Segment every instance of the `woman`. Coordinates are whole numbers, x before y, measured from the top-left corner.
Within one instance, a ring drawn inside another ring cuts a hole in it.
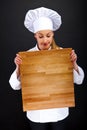
[[[61,16],[55,11],[47,8],[41,7],[33,10],[29,10],[26,15],[25,18],[24,24],[27,29],[33,33],[34,33],[34,36],[37,42],[36,46],[34,48],[27,50],[30,51],[36,51],[54,49],[62,49],[62,48],[57,46],[54,41],[54,31],[58,30],[60,28],[61,22]],[[51,130],[65,130],[65,120],[67,116],[68,118],[69,112],[69,108],[65,107],[66,108],[56,108],[39,110],[35,110],[27,111],[26,114],[30,124],[31,130],[47,130],[47,128]],[[16,54],[16,56],[14,60],[15,65],[16,63],[16,68],[12,74],[9,80],[9,82],[11,86],[14,90],[18,90],[21,89],[20,77],[20,73],[19,69],[20,65],[22,62],[21,58],[19,54]],[[84,72],[82,68],[77,64],[77,56],[74,50],[72,50],[70,57],[71,61],[73,64],[73,70],[74,80],[73,82],[77,84],[82,84],[84,77]]]

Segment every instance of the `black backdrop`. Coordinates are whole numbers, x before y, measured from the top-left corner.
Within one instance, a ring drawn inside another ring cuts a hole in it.
[[[75,97],[76,107],[70,109],[69,124],[70,130],[78,130],[81,128],[85,127],[86,107],[86,102],[87,104],[86,97],[87,99],[86,92],[86,46],[85,41],[86,37],[85,30],[85,5],[84,0],[5,0],[1,0],[0,3],[0,130],[6,129],[7,130],[29,130],[28,125],[26,117],[26,113],[22,111],[22,103],[21,90],[17,91],[12,90],[12,89],[9,84],[9,78],[11,74],[15,68],[14,62],[14,58],[17,52],[19,51],[26,50],[34,46],[36,41],[33,37],[33,34],[28,31],[24,26],[24,19],[26,12],[30,9],[42,6],[50,8],[55,10],[61,15],[62,19],[62,25],[60,29],[56,32],[55,33],[55,39],[58,44],[59,45],[63,47],[72,47],[76,52],[78,56],[78,64],[83,68],[85,73],[85,77],[84,81],[82,85],[75,85]]]

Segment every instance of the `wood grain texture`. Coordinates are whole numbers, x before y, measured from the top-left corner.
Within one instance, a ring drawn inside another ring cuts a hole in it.
[[[25,111],[29,110],[46,109],[50,108],[67,107],[71,107],[75,106],[74,95],[73,73],[73,68],[72,64],[70,60],[70,54],[72,49],[70,48],[66,48],[62,49],[56,50],[51,50],[27,52],[19,52],[20,55],[22,59],[22,63],[20,66],[20,75],[22,87],[22,91],[23,109]]]

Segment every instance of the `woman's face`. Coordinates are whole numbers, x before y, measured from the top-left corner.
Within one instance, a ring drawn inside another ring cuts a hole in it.
[[[54,31],[46,30],[42,30],[44,31],[39,31],[35,33],[35,37],[37,41],[38,48],[41,50],[48,50],[51,46],[53,38],[54,33],[52,32]]]

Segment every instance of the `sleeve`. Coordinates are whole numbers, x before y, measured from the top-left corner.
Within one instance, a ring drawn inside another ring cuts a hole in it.
[[[21,87],[20,78],[17,78],[16,69],[11,75],[9,81],[10,86],[15,90],[17,90],[21,89]]]
[[[74,83],[79,84],[79,85],[83,83],[84,77],[84,73],[83,69],[79,66],[78,65],[79,73],[78,72],[74,70],[73,72],[74,76]]]

